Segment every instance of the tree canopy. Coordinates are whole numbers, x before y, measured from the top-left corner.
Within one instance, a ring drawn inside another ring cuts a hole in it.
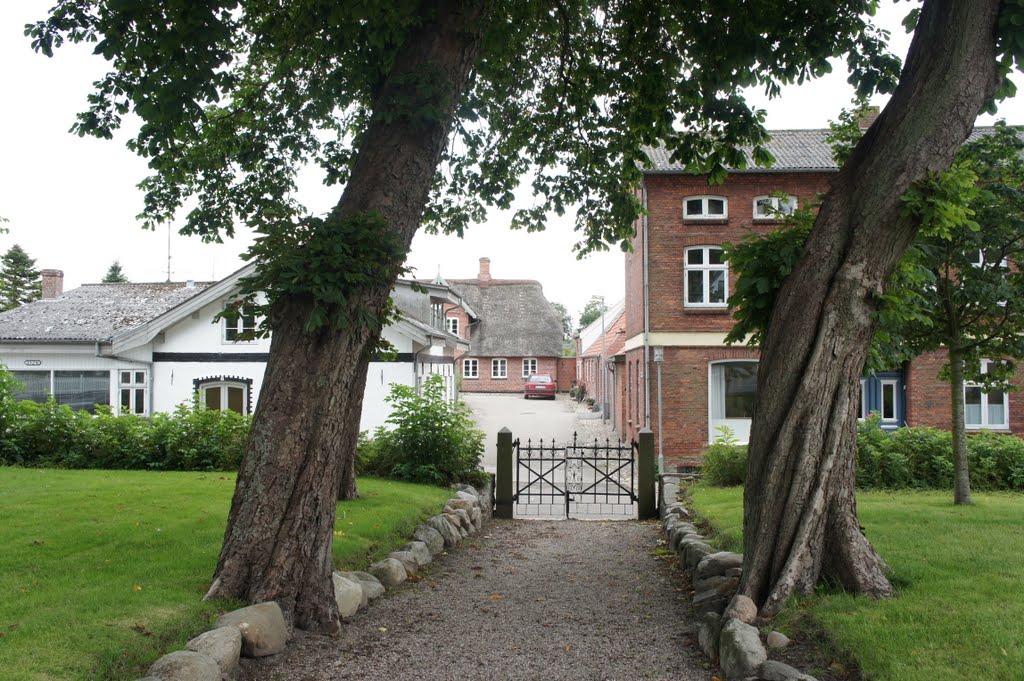
[[[0,259],[0,309],[9,310],[33,301],[39,298],[41,294],[41,285],[40,272],[35,266],[35,259],[31,258],[18,244],[14,244]]]
[[[101,283],[127,283],[128,281],[122,270],[121,266],[118,260],[115,260],[109,267],[107,272],[103,278]]]

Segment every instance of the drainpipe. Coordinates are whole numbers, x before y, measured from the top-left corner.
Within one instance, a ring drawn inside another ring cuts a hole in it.
[[[642,218],[643,258],[643,278],[644,332],[644,360],[643,364],[644,372],[645,407],[645,428],[650,429],[651,424],[649,362],[650,333],[649,312],[649,248],[650,250],[648,223],[648,197],[645,182],[642,189],[643,214]]]

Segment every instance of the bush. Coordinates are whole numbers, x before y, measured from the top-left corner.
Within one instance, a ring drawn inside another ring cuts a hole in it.
[[[251,419],[231,411],[211,411],[201,404],[180,405],[173,414],[155,414],[149,418],[130,415],[115,416],[109,406],[98,406],[95,415],[84,411],[73,412],[68,406],[57,404],[52,397],[45,403],[14,400],[14,389],[18,384],[8,372],[0,370],[0,464],[30,466],[93,469],[141,469],[195,471],[214,470],[233,471],[238,469],[244,452]]]
[[[356,474],[367,474],[420,483],[446,485],[458,482],[482,483],[485,475],[479,464],[483,448],[484,434],[476,429],[468,407],[460,401],[453,403],[446,399],[443,377],[432,374],[426,379],[419,394],[409,386],[393,384],[387,400],[392,406],[392,413],[387,421],[391,428],[377,428],[371,439],[361,432],[357,445]]]
[[[705,450],[701,466],[702,476],[711,484],[717,486],[734,486],[744,484],[746,475],[747,453],[747,447],[737,443],[733,434],[729,428],[723,426],[718,428],[718,435],[713,443]]]

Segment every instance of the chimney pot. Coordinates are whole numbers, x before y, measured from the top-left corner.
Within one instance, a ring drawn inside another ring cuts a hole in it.
[[[41,298],[55,298],[63,294],[63,282],[64,274],[62,270],[50,269],[45,269],[40,272],[41,280]]]

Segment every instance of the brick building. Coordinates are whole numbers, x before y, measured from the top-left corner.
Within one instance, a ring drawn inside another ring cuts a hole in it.
[[[535,280],[497,279],[491,278],[489,257],[480,258],[480,268],[477,278],[442,281],[464,299],[465,306],[449,305],[444,308],[445,326],[448,331],[470,341],[470,349],[456,357],[457,369],[461,378],[461,390],[467,392],[523,392],[527,376],[532,374],[549,374],[557,379],[560,390],[568,390],[574,378],[573,361],[562,361],[562,318],[544,296],[541,284]],[[467,315],[466,306],[473,310],[475,316]]]
[[[826,140],[827,130],[774,131],[768,147],[777,161],[772,167],[732,171],[723,185],[709,186],[705,177],[688,173],[660,150],[650,150],[650,166],[644,173],[642,196],[648,215],[637,223],[632,252],[626,254],[625,341],[621,367],[614,367],[624,415],[617,424],[622,439],[632,438],[646,425],[658,434],[668,470],[692,462],[725,427],[739,442],[747,441],[754,404],[758,352],[743,346],[726,346],[723,341],[733,322],[726,304],[735,282],[721,251],[722,244],[741,240],[752,231],[765,233],[780,224],[777,214],[808,205],[818,193],[825,192],[838,169]],[[862,378],[861,413],[878,412],[887,429],[911,424],[950,428],[949,386],[936,378],[945,358],[939,352],[918,357],[900,370]],[[1024,395],[993,392],[986,394],[974,385],[966,387],[967,429],[987,429],[1024,434]]]

